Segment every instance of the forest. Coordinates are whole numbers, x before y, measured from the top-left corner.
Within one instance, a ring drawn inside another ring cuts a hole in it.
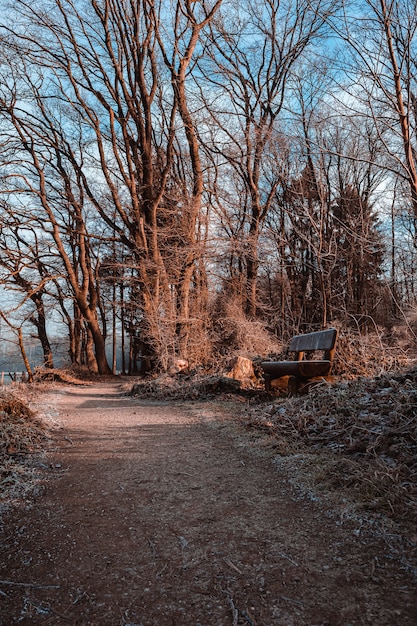
[[[56,336],[70,363],[104,375],[116,372],[116,354],[122,353],[121,371],[135,374],[139,367],[165,371],[174,358],[183,358],[192,366],[209,366],[234,351],[253,357],[266,355],[295,335],[332,326],[387,335],[399,323],[412,330],[416,304],[417,202],[417,59],[416,50],[417,2],[410,0],[259,0],[31,0],[0,0],[0,242],[1,326],[19,347],[32,377],[24,345],[28,338],[41,345],[44,368],[54,368]]]

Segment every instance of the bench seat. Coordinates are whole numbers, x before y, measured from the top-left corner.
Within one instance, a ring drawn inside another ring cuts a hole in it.
[[[333,328],[320,331],[296,336],[292,338],[289,346],[288,351],[296,354],[294,360],[282,361],[264,361],[260,364],[264,372],[265,387],[268,391],[271,385],[271,381],[283,377],[290,377],[290,388],[297,389],[307,382],[315,378],[324,378],[330,375],[334,355],[337,336],[337,330]],[[323,360],[315,360],[305,359],[305,353],[311,353],[317,351],[323,351]]]
[[[285,376],[296,376],[307,379],[322,376],[326,376],[330,373],[332,365],[331,361],[327,360],[323,360],[313,361],[305,360],[303,361],[266,362],[261,362],[261,366],[265,373],[269,375],[271,381],[272,380]]]

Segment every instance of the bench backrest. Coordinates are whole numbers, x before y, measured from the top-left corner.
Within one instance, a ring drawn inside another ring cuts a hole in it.
[[[288,350],[292,352],[302,353],[317,350],[322,350],[328,353],[325,358],[332,359],[337,337],[337,330],[333,328],[320,331],[296,336],[291,339]]]

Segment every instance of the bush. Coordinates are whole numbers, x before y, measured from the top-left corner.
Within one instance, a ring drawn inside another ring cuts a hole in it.
[[[222,295],[213,302],[211,309],[211,337],[213,348],[213,353],[220,357],[228,357],[243,356],[248,358],[265,357],[269,354],[282,351],[282,345],[275,335],[269,332],[262,321],[248,318],[243,311],[238,298],[230,299]]]

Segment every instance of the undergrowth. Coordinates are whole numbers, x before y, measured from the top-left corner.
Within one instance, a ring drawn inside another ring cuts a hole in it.
[[[35,471],[33,460],[35,454],[40,453],[45,449],[48,439],[48,429],[44,422],[37,418],[24,401],[19,398],[7,389],[1,389],[0,394],[0,503],[3,504],[11,499],[24,495],[32,487],[32,481]]]
[[[417,369],[397,374],[388,374],[372,379],[357,379],[332,386],[320,385],[305,396],[278,398],[262,407],[250,408],[245,419],[246,428],[260,430],[272,436],[275,442],[280,464],[289,466],[294,459],[299,468],[299,477],[304,486],[318,492],[336,493],[358,509],[381,512],[401,523],[415,520],[417,512]]]

